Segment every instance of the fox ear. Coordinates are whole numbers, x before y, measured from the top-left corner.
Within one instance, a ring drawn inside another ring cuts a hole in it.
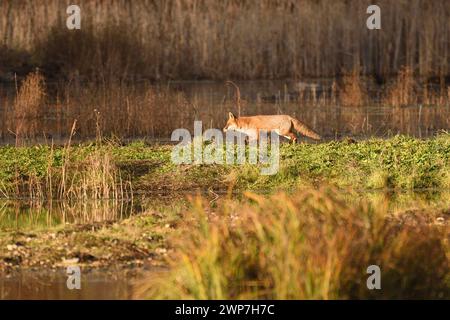
[[[229,114],[229,119],[235,119],[236,118],[234,114],[232,112],[229,112],[228,116]]]

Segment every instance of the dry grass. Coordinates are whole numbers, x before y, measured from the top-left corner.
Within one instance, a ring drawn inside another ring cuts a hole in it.
[[[386,203],[371,205],[365,201],[347,201],[331,189],[325,188],[318,191],[308,190],[289,195],[281,193],[265,197],[247,193],[245,201],[227,201],[216,208],[200,198],[194,199],[192,209],[184,216],[186,231],[179,232],[172,243],[176,253],[170,260],[170,271],[153,275],[136,288],[136,297],[180,299],[308,299],[377,298],[448,298],[450,291],[449,264],[446,221],[439,226],[431,213],[387,215]],[[381,267],[381,291],[371,291],[366,288],[367,267],[373,263]]]
[[[58,151],[62,160],[61,166],[55,165],[55,149],[52,143],[49,152],[43,164],[45,171],[37,175],[36,170],[24,173],[15,168],[15,174],[12,188],[0,189],[3,196],[7,198],[26,197],[30,199],[68,199],[91,200],[110,199],[115,200],[132,199],[133,195],[131,183],[128,177],[123,177],[112,156],[113,142],[104,144],[99,135],[96,145],[85,158],[81,159],[79,155],[72,155],[72,138],[76,129],[76,120],[73,124],[69,138],[62,151]],[[27,163],[31,159],[25,159]]]
[[[94,150],[83,162],[69,160],[65,161],[61,167],[56,167],[52,166],[53,156],[49,157],[49,161],[47,167],[47,171],[44,176],[39,176],[32,172],[26,175],[16,174],[14,182],[15,189],[11,190],[6,189],[2,191],[2,195],[7,198],[26,197],[34,200],[55,199],[64,199],[93,200],[110,199],[114,200],[129,199],[133,199],[132,187],[128,177],[123,177],[119,169],[115,166],[110,153],[107,149]]]
[[[421,83],[415,75],[412,69],[408,67],[403,67],[399,72],[388,88],[383,102],[388,105],[396,107],[402,107],[416,105],[419,103],[428,106],[448,105],[450,98],[450,86],[446,86],[445,82],[441,77],[439,85],[434,85],[427,83]]]
[[[14,104],[15,128],[16,146],[24,142],[22,141],[28,137],[33,137],[40,133],[40,119],[45,112],[44,105],[45,107],[46,90],[44,78],[38,71],[30,73],[23,81],[17,94]]]
[[[344,106],[348,106],[352,107],[361,106],[367,101],[367,94],[362,81],[360,77],[360,68],[356,68],[349,74],[344,75],[342,82],[342,87],[340,91],[340,103]]]
[[[8,142],[15,138],[18,145],[35,142],[51,143],[52,139],[59,142],[67,140],[73,123],[77,120],[77,129],[72,139],[98,139],[100,131],[103,137],[131,138],[142,137],[149,137],[169,139],[174,129],[186,128],[192,131],[194,120],[202,120],[204,128],[223,128],[228,111],[239,111],[235,103],[234,90],[227,90],[225,84],[217,83],[209,89],[214,95],[195,92],[191,96],[175,87],[145,83],[126,84],[115,81],[109,81],[99,84],[91,83],[82,85],[78,82],[65,82],[45,91],[44,80],[39,73],[31,73],[20,87],[18,95],[6,97],[3,101],[12,101],[3,105],[5,116],[0,124],[0,138]],[[406,134],[416,134],[419,127],[425,134],[449,127],[449,108],[450,102],[446,88],[437,91],[433,88],[421,90],[412,90],[412,84],[417,82],[414,78],[405,78],[405,73],[401,73],[384,95],[380,94],[383,98],[379,101],[377,96],[371,96],[365,91],[366,83],[355,71],[344,78],[341,85],[331,84],[331,88],[299,87],[293,94],[295,99],[284,96],[275,97],[275,101],[260,102],[242,101],[242,115],[285,113],[296,117],[312,126],[324,136],[335,136],[336,133],[356,135],[367,134],[384,134],[389,130]],[[380,116],[370,114],[373,107],[398,106],[416,106],[422,102],[425,106],[432,105],[438,108],[422,108],[419,116],[417,108],[390,108]],[[339,106],[359,107],[347,112]],[[244,96],[249,94],[243,90]]]
[[[194,119],[202,120],[207,127],[222,128],[229,108],[236,108],[229,100],[222,103],[196,97],[188,98],[182,93],[162,87],[150,86],[148,80],[195,79],[304,79],[309,76],[335,78],[339,83],[344,70],[355,70],[352,74],[343,76],[342,85],[329,88],[318,86],[296,88],[292,94],[297,100],[293,104],[287,88],[280,93],[266,91],[261,94],[273,95],[275,103],[263,104],[264,97],[256,99],[257,103],[245,102],[247,92],[242,88],[242,112],[247,115],[256,114],[288,113],[308,123],[323,124],[318,129],[325,136],[356,134],[386,134],[385,128],[373,128],[369,114],[363,110],[341,114],[339,109],[333,111],[334,118],[324,109],[340,103],[346,106],[364,106],[375,102],[367,94],[362,80],[367,75],[383,82],[400,71],[398,79],[381,98],[387,104],[397,106],[419,103],[446,107],[437,111],[425,110],[418,116],[414,110],[397,111],[395,122],[389,114],[379,121],[392,132],[409,133],[422,125],[432,132],[448,128],[449,89],[445,80],[450,73],[449,54],[450,33],[447,27],[450,5],[447,0],[435,0],[431,6],[426,0],[383,0],[378,3],[383,9],[382,33],[365,28],[366,10],[371,1],[282,1],[222,1],[182,0],[158,1],[144,0],[126,6],[122,0],[100,1],[80,1],[83,19],[81,30],[69,31],[65,26],[67,2],[55,0],[39,1],[1,1],[0,9],[0,63],[0,79],[13,79],[14,73],[26,76],[34,65],[40,65],[48,83],[59,83],[48,89],[48,98],[38,92],[32,97],[24,95],[16,105],[0,105],[1,112],[6,114],[0,121],[0,137],[9,142],[12,131],[18,140],[22,138],[66,139],[74,120],[78,120],[78,129],[74,139],[93,138],[99,127],[106,136],[168,138],[175,128],[191,128]],[[441,83],[439,92],[429,87],[427,80],[438,77]],[[0,88],[0,100],[8,101],[8,95]],[[35,113],[40,111],[39,128],[36,127]],[[303,105],[324,108],[315,110],[306,110]]]
[[[111,158],[108,153],[95,152],[83,165],[73,166],[69,168],[51,168],[48,173],[44,178],[36,176],[32,174],[27,177],[18,176],[15,184],[19,188],[12,192],[12,197],[18,196],[25,197],[32,199],[62,199],[95,200],[110,199],[114,200],[131,199],[133,198],[131,183],[127,179],[122,177],[119,170],[112,163]],[[64,175],[60,173],[64,169]],[[7,197],[10,195],[5,193]]]
[[[65,164],[62,169],[66,172],[60,182],[59,198],[74,199],[127,199],[132,198],[132,192],[131,183],[126,179],[122,178],[119,170],[115,165],[111,155],[107,150],[96,150],[80,165]]]
[[[414,79],[412,68],[404,67],[399,73],[397,77],[394,82],[389,89],[384,103],[397,107],[412,105],[417,103],[417,86],[415,78]]]
[[[65,23],[67,2],[58,0],[34,1],[29,0],[15,1],[10,0],[0,2],[0,44],[9,50],[26,50],[50,72],[68,77],[78,74],[84,77],[103,78],[109,76],[178,79],[208,78],[221,79],[234,78],[249,79],[315,76],[334,76],[344,69],[349,71],[358,65],[364,66],[363,74],[386,76],[399,71],[403,64],[413,69],[421,76],[450,75],[449,43],[450,35],[447,22],[450,16],[450,3],[446,0],[434,0],[432,4],[425,0],[381,0],[376,3],[382,8],[382,31],[366,29],[366,10],[372,1],[313,1],[309,0],[291,1],[252,0],[248,1],[160,0],[142,0],[129,5],[122,0],[100,1],[81,0],[77,2],[82,9],[82,30],[74,32],[66,30]]]
[[[446,89],[445,84],[441,84],[440,89],[438,90],[434,90],[428,86],[427,85],[423,85],[421,97],[421,101],[424,105],[429,106],[436,106],[448,104],[450,101],[450,87],[449,85]]]

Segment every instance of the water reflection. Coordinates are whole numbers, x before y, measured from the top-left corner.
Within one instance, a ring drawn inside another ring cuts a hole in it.
[[[101,200],[79,201],[40,201],[21,199],[17,200],[0,199],[0,230],[36,230],[72,224],[85,224],[106,221],[118,221],[147,210],[159,211],[163,213],[167,210],[171,210],[175,207],[186,207],[188,202],[186,196],[194,196],[197,192],[180,192],[176,195],[170,194],[141,195],[133,200]],[[450,189],[425,189],[423,190],[358,190],[346,194],[351,202],[357,199],[364,199],[369,201],[375,206],[386,202],[390,212],[413,207],[437,207],[450,206]],[[234,197],[240,198],[242,194],[238,193]],[[225,193],[218,198],[226,198]],[[204,194],[205,198],[211,195]]]
[[[67,285],[67,276],[63,269],[53,272],[24,271],[13,275],[4,276],[0,274],[0,299],[26,299],[30,300],[37,299],[53,299],[130,299],[132,295],[133,282],[140,277],[136,273],[129,270],[107,271],[100,270],[94,271],[85,271],[81,270],[81,289],[68,290]]]
[[[43,229],[68,224],[78,224],[108,221],[114,221],[126,218],[134,213],[138,213],[141,208],[138,203],[131,201],[104,200],[80,201],[44,201],[22,200],[0,200],[0,230],[32,230]]]

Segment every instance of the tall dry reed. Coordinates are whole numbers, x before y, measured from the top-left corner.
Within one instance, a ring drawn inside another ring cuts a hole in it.
[[[396,107],[412,105],[417,103],[417,84],[415,78],[414,78],[412,69],[408,67],[404,67],[399,73],[397,77],[394,82],[388,90],[387,96],[385,100],[385,103]]]
[[[24,197],[35,200],[58,199],[70,200],[74,199],[83,200],[97,200],[108,199],[114,201],[133,199],[133,192],[130,177],[123,174],[116,164],[112,151],[115,146],[112,142],[105,142],[99,139],[87,155],[79,155],[72,145],[72,139],[76,131],[77,122],[74,120],[68,140],[63,147],[57,147],[52,143],[49,147],[48,155],[44,158],[41,164],[44,170],[30,170],[26,172],[21,171],[16,167],[12,184],[8,187],[0,185],[0,194],[7,198]]]
[[[357,298],[448,298],[450,293],[447,227],[436,223],[432,215],[407,213],[394,216],[387,215],[387,204],[380,203],[375,207],[364,201],[348,201],[332,189],[324,188],[318,191],[310,190],[298,192],[293,195],[281,193],[269,196],[246,194],[247,199],[242,201],[228,201],[216,207],[199,198],[194,201],[192,209],[184,217],[186,232],[178,232],[172,243],[176,252],[170,259],[170,270],[157,275],[153,274],[136,288],[136,297],[180,299],[334,299]],[[368,290],[366,283],[368,276],[366,270],[369,265],[377,265],[381,268],[382,290]]]
[[[342,82],[342,86],[340,92],[340,103],[344,106],[349,106],[354,107],[363,105],[367,100],[367,94],[362,81],[360,77],[360,68],[355,68],[351,73],[343,76]]]
[[[155,138],[169,140],[172,132],[178,128],[186,128],[192,132],[194,120],[202,120],[204,129],[224,127],[229,110],[238,113],[233,90],[228,90],[224,83],[208,83],[195,89],[181,88],[176,85],[155,85],[148,83],[126,83],[115,81],[84,84],[74,81],[52,85],[44,99],[41,91],[36,90],[37,97],[29,97],[28,100],[39,101],[43,103],[20,103],[16,112],[16,101],[25,101],[21,93],[17,96],[13,93],[1,102],[0,108],[4,117],[0,123],[0,139],[8,143],[19,137],[30,139],[22,142],[39,142],[51,144],[52,139],[59,144],[67,140],[73,124],[77,120],[76,133],[73,138],[77,141],[87,139],[100,140],[104,137],[131,138]],[[426,83],[421,84],[414,78],[406,80],[402,72],[386,89],[370,94],[366,91],[367,81],[354,73],[345,77],[343,82],[335,81],[328,86],[304,86],[292,84],[283,94],[269,95],[268,89],[260,89],[259,97],[263,97],[267,101],[252,101],[247,87],[240,85],[242,93],[242,115],[269,114],[285,113],[295,117],[312,126],[324,136],[349,135],[382,135],[390,132],[417,135],[420,127],[424,135],[428,136],[441,129],[449,129],[450,100],[445,90],[437,91],[433,88],[418,90],[422,87],[429,88]],[[406,104],[414,108],[391,108]],[[420,103],[424,104],[423,108],[417,107]],[[430,104],[437,108],[428,108]],[[34,72],[29,77],[36,77]]]
[[[46,92],[44,77],[37,71],[29,74],[22,83],[19,90],[18,90],[14,105],[15,127],[16,145],[20,144],[24,138],[37,136],[41,128],[40,123],[40,119],[45,112],[44,108],[45,104]]]
[[[79,32],[66,30],[65,21],[68,2],[56,0],[35,1],[29,0],[16,1],[7,0],[0,2],[0,44],[9,49],[28,51],[51,72],[70,77],[77,73],[83,76],[102,78],[109,75],[127,78],[136,76],[154,79],[232,78],[257,79],[315,76],[335,76],[343,69],[350,70],[359,65],[365,66],[361,73],[383,77],[399,71],[402,65],[406,65],[422,76],[449,75],[450,33],[448,26],[450,3],[446,0],[397,0],[381,0],[376,2],[382,9],[382,30],[368,30],[366,26],[367,8],[373,1],[283,0],[217,1],[193,0],[142,0],[129,4],[121,0],[101,1],[82,0],[77,2],[82,9],[82,28]]]

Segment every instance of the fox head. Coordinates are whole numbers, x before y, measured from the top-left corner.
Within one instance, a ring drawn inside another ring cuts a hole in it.
[[[237,117],[231,112],[229,112],[228,117],[227,123],[223,129],[224,133],[225,132],[228,130],[235,130],[238,126],[237,121]]]

